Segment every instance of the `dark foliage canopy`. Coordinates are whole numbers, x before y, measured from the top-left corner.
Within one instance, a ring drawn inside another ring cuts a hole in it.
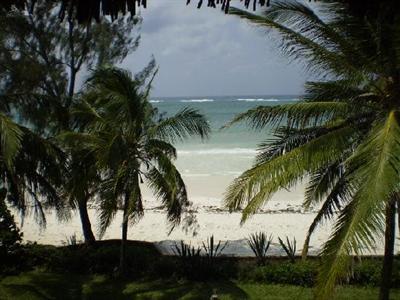
[[[120,15],[130,14],[135,15],[138,7],[146,8],[149,0],[57,0],[61,3],[59,15],[61,19],[67,16],[75,18],[81,23],[93,20],[100,21],[101,16],[109,16],[114,20]],[[349,12],[357,16],[374,15],[379,11],[386,10],[392,14],[398,14],[400,10],[400,4],[398,0],[339,0],[349,5]],[[205,6],[215,8],[219,8],[227,13],[232,0],[180,0],[188,5],[193,1],[198,8]],[[0,5],[1,12],[8,11],[14,8],[19,9],[34,9],[28,4],[26,0],[1,0]],[[246,9],[256,10],[257,8],[269,6],[272,0],[239,0]],[[324,0],[307,0],[310,1],[326,1]],[[36,1],[31,2],[35,3]]]
[[[6,205],[4,200],[5,200],[6,193],[5,189],[0,189],[0,253],[1,259],[0,257],[0,262],[7,257],[4,257],[15,249],[19,245],[22,240],[22,234],[17,227],[13,217],[10,211]]]

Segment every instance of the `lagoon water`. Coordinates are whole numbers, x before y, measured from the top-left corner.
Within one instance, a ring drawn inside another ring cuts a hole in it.
[[[252,255],[244,240],[251,232],[264,231],[275,237],[271,252],[277,254],[283,253],[277,243],[277,237],[296,237],[299,252],[308,228],[315,215],[315,210],[304,211],[301,206],[303,198],[304,187],[301,183],[294,189],[280,191],[268,202],[262,210],[241,227],[240,222],[240,213],[229,214],[222,206],[223,194],[233,179],[252,165],[258,144],[271,138],[271,130],[255,131],[244,125],[237,125],[221,131],[222,126],[228,122],[237,114],[260,105],[276,105],[298,101],[298,96],[228,96],[224,97],[189,97],[155,98],[150,101],[163,113],[170,115],[186,107],[195,108],[207,116],[213,132],[209,140],[192,139],[177,144],[178,156],[176,164],[186,183],[197,219],[198,225],[195,236],[178,227],[169,235],[164,213],[158,209],[160,204],[144,185],[143,190],[146,211],[144,218],[130,228],[128,238],[158,242],[160,249],[167,253],[171,253],[171,242],[181,239],[199,245],[208,237],[213,234],[216,239],[231,241],[225,251],[227,255]],[[40,243],[60,244],[73,234],[81,238],[80,222],[76,213],[67,223],[59,224],[55,216],[50,214],[47,220],[47,228],[43,231],[36,225],[32,217],[26,218],[23,229],[25,240],[36,241]],[[327,223],[320,226],[311,240],[310,254],[316,254],[330,234],[331,224]],[[107,231],[104,238],[120,238],[121,213],[117,215],[113,223]],[[97,211],[95,207],[89,210],[95,229]],[[378,243],[376,253],[382,253],[382,243]],[[400,245],[398,240],[397,249]]]

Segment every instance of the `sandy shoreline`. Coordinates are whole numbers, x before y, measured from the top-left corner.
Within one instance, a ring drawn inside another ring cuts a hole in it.
[[[249,256],[253,255],[245,240],[251,233],[262,231],[273,236],[273,242],[268,253],[272,255],[284,255],[278,243],[278,237],[291,239],[296,238],[297,242],[297,252],[300,254],[307,231],[319,208],[315,207],[309,211],[305,211],[302,206],[304,194],[304,185],[299,185],[288,191],[284,190],[278,191],[265,206],[242,226],[240,224],[241,212],[230,213],[224,209],[221,200],[228,184],[233,180],[234,175],[224,176],[184,176],[187,185],[189,196],[192,201],[198,224],[197,235],[188,234],[181,228],[177,228],[169,235],[169,227],[166,221],[165,213],[159,209],[160,202],[156,200],[151,192],[144,184],[142,190],[144,199],[145,215],[138,223],[130,227],[128,233],[128,239],[154,242],[164,254],[172,254],[172,245],[176,242],[182,240],[198,247],[212,235],[218,240],[230,241],[224,251],[224,255],[237,256]],[[38,226],[32,216],[26,217],[22,229],[24,233],[24,241],[30,241],[45,244],[61,245],[66,243],[68,238],[76,234],[77,240],[83,240],[81,226],[78,214],[74,212],[68,222],[59,223],[54,213],[46,214],[47,222],[47,227],[43,230]],[[332,226],[332,222],[326,222],[317,228],[311,239],[309,251],[310,255],[317,255],[322,246],[330,236]],[[118,212],[113,222],[102,239],[119,239],[121,234],[121,227],[122,213]],[[90,208],[89,213],[93,229],[97,232],[97,217],[95,208]],[[379,255],[383,253],[383,240],[377,242],[377,247],[374,251],[363,253],[370,255]],[[400,240],[396,238],[396,252],[400,251]]]
[[[247,223],[240,227],[240,213],[216,212],[202,210],[197,213],[198,228],[197,235],[187,234],[182,228],[177,228],[168,236],[168,226],[163,212],[155,210],[147,210],[142,220],[129,228],[128,239],[155,242],[163,253],[172,254],[172,246],[175,241],[183,240],[188,243],[199,246],[209,237],[213,234],[216,240],[228,241],[228,245],[224,251],[224,255],[241,256],[252,256],[252,252],[247,245],[245,239],[253,232],[263,231],[273,235],[274,239],[269,252],[270,256],[283,254],[278,244],[278,237],[284,238],[288,235],[290,239],[297,238],[297,251],[300,253],[308,227],[316,213],[281,212],[255,214]],[[63,245],[71,235],[77,235],[78,241],[82,239],[81,229],[78,215],[74,213],[70,221],[59,224],[54,214],[47,214],[47,227],[42,231],[32,217],[25,218],[23,229],[24,235],[24,241],[35,241],[41,244]],[[317,229],[311,240],[310,247],[310,254],[315,255],[329,236],[332,224],[325,224]],[[122,216],[119,212],[103,238],[108,239],[120,238],[120,226]],[[376,251],[364,254],[383,254],[383,243],[378,241]],[[89,212],[93,225],[96,229],[96,212],[93,208]],[[396,240],[396,252],[400,250],[400,242]]]

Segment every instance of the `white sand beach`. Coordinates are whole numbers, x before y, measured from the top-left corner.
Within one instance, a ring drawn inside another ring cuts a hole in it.
[[[183,240],[188,243],[199,246],[210,236],[214,235],[216,240],[229,241],[223,254],[233,256],[249,256],[253,255],[245,240],[251,233],[262,231],[272,234],[274,239],[269,251],[269,255],[284,255],[278,243],[278,237],[285,238],[287,235],[290,239],[297,238],[297,252],[300,253],[308,227],[315,216],[315,212],[307,212],[299,211],[299,206],[288,203],[285,211],[282,207],[282,201],[274,199],[265,208],[266,212],[256,214],[243,225],[240,225],[241,214],[239,212],[231,213],[224,211],[218,211],[214,207],[210,208],[210,200],[196,212],[198,224],[197,233],[194,237],[191,233],[187,233],[181,228],[177,228],[168,236],[168,226],[166,222],[165,213],[156,209],[146,210],[145,215],[142,220],[130,227],[128,234],[129,239],[155,242],[163,253],[172,255],[172,246],[176,241]],[[75,235],[78,239],[82,240],[79,216],[75,213],[69,222],[59,223],[54,213],[47,216],[47,227],[41,230],[32,217],[26,218],[22,228],[25,241],[35,241],[39,243],[59,245],[65,243],[70,236]],[[317,255],[323,244],[328,238],[332,227],[328,222],[317,229],[312,237],[310,245],[310,255]],[[120,212],[102,239],[111,239],[120,238],[120,227],[122,215]],[[383,254],[383,242],[378,242],[376,250],[372,252],[368,251],[363,254]],[[93,222],[93,228],[96,229],[96,209],[90,209],[90,215]],[[400,251],[400,243],[397,239],[396,246],[396,251]]]

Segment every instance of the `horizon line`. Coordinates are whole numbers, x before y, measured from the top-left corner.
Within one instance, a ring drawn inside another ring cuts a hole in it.
[[[271,97],[276,96],[274,97],[291,96],[295,96],[299,97],[303,95],[304,94],[252,94],[254,95],[244,94],[239,95],[233,94],[229,94],[225,95],[189,95],[167,96],[153,96],[149,98],[190,98],[196,97],[197,100],[197,98],[201,98],[220,97],[255,97],[266,96]]]

